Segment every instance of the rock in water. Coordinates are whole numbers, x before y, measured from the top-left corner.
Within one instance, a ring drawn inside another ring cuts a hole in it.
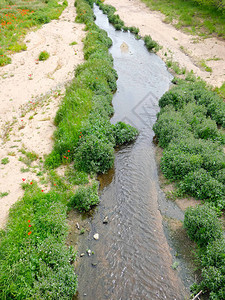
[[[95,234],[94,234],[93,238],[96,240],[100,239],[99,238],[99,234],[97,233]]]
[[[108,224],[109,220],[108,221],[108,216],[105,216],[103,222],[103,224]]]

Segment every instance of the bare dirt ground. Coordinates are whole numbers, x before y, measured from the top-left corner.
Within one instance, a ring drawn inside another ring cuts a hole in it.
[[[12,55],[12,63],[4,67],[0,68],[0,135],[1,139],[0,144],[0,228],[4,226],[6,221],[9,209],[23,194],[21,183],[31,182],[36,179],[45,192],[48,188],[46,181],[45,174],[42,174],[42,162],[43,156],[51,151],[53,143],[52,138],[55,129],[53,121],[60,102],[65,91],[65,86],[74,76],[74,70],[77,65],[83,62],[83,45],[81,41],[85,34],[83,30],[84,26],[79,24],[75,23],[76,14],[74,4],[74,0],[69,0],[68,6],[64,11],[58,20],[55,20],[36,31],[30,33],[26,36],[25,40],[27,47],[27,51]],[[39,53],[44,50],[48,51],[50,55],[49,60],[37,62]],[[32,162],[27,157],[25,152],[37,153],[38,159]],[[8,158],[9,162],[5,164],[1,163],[4,158]],[[75,45],[70,45],[73,41],[78,43]],[[8,193],[8,195],[3,197],[3,193]],[[21,152],[22,149],[26,151]]]
[[[113,5],[117,9],[117,13],[125,23],[128,26],[135,26],[139,28],[141,36],[149,35],[163,47],[157,54],[164,60],[172,57],[172,60],[178,62],[182,68],[183,66],[189,71],[193,70],[194,73],[211,85],[220,87],[225,80],[225,42],[215,38],[204,39],[197,36],[188,35],[178,30],[171,25],[163,22],[165,16],[161,13],[152,11],[143,3],[139,0],[105,0],[104,3]],[[212,67],[212,72],[206,72],[200,65],[201,60],[204,60],[207,66]]]

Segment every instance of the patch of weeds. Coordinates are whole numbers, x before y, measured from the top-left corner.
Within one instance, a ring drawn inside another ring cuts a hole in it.
[[[23,149],[21,149],[20,152],[25,155],[24,157],[20,156],[19,158],[19,162],[20,161],[24,163],[28,166],[30,166],[32,162],[37,160],[38,159],[38,155],[34,152],[27,152]]]
[[[46,51],[41,51],[38,58],[40,60],[38,61],[43,61],[47,60],[50,56],[50,54]]]
[[[212,68],[208,66],[207,65],[205,62],[206,61],[202,59],[200,62],[200,66],[203,68],[205,68],[203,69],[207,72],[212,72]]]
[[[17,154],[13,151],[11,151],[7,153],[9,154],[7,155],[11,156],[15,156]]]
[[[150,51],[154,50],[156,53],[160,48],[160,47],[158,43],[156,41],[152,40],[151,36],[149,35],[144,37],[144,41],[146,48]]]
[[[7,197],[5,196],[9,195],[9,192],[1,192],[0,194],[0,198]]]
[[[99,184],[96,180],[95,182],[93,182],[91,186],[83,186],[79,187],[75,193],[74,197],[73,195],[70,201],[69,206],[77,209],[78,211],[83,212],[89,211],[92,207],[97,205],[99,203],[98,188]]]
[[[23,173],[25,173],[30,171],[30,168],[25,168],[23,167],[19,170]]]
[[[2,159],[1,160],[1,164],[5,165],[9,163],[9,158],[7,157]]]
[[[70,46],[77,45],[77,42],[75,41],[73,42],[72,42],[69,44]]]
[[[225,98],[225,81],[221,86],[220,88],[216,87],[215,90],[224,100]]]
[[[89,181],[88,174],[86,172],[75,170],[74,167],[70,167],[66,170],[65,174],[66,178],[70,183],[74,185],[87,184]]]
[[[167,67],[173,70],[176,74],[181,75],[186,73],[186,68],[180,68],[180,66],[178,62],[175,62],[170,59],[169,58],[166,62]]]
[[[174,261],[171,267],[172,267],[173,270],[176,270],[178,268],[179,264],[179,262],[178,261]]]

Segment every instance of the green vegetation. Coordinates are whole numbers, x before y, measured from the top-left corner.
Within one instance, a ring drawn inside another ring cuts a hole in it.
[[[163,173],[169,180],[174,181],[177,187],[177,195],[189,195],[206,202],[202,206],[198,206],[194,208],[188,208],[185,214],[184,226],[186,229],[190,238],[197,243],[199,248],[198,255],[202,268],[202,280],[200,284],[193,284],[192,289],[195,294],[201,290],[205,293],[210,293],[210,299],[224,299],[225,291],[224,287],[225,279],[225,263],[224,258],[225,254],[224,247],[225,242],[222,232],[222,227],[218,217],[218,213],[225,208],[225,154],[223,150],[225,142],[225,102],[214,92],[206,87],[203,82],[192,78],[190,73],[188,77],[189,81],[174,79],[176,85],[162,96],[159,102],[161,109],[156,122],[153,128],[155,132],[159,145],[164,148],[163,155],[160,165]],[[215,254],[214,247],[218,249],[219,255]],[[219,258],[217,262],[215,258]]]
[[[210,34],[216,34],[221,37],[225,38],[225,7],[223,1],[212,0],[192,0],[188,1],[180,0],[141,0],[152,10],[157,10],[162,12],[165,16],[165,22],[173,23],[176,28],[179,29],[181,28],[186,31],[192,34],[197,34],[201,36],[206,37]]]
[[[91,207],[95,206],[99,203],[98,190],[99,183],[96,181],[94,182],[93,182],[91,186],[84,187],[82,186],[78,188],[78,189],[74,195],[71,199],[70,204],[71,207],[75,208],[81,212],[88,211],[92,208]]]
[[[122,123],[114,125],[110,124],[110,117],[113,113],[113,109],[111,105],[112,98],[112,94],[116,89],[117,74],[113,68],[112,58],[107,49],[113,44],[105,32],[95,25],[93,11],[87,2],[83,1],[76,1],[76,7],[78,12],[77,21],[85,23],[88,32],[84,41],[84,56],[87,61],[76,69],[75,78],[73,82],[66,92],[66,95],[56,115],[55,122],[58,128],[55,134],[55,143],[53,151],[46,159],[45,163],[48,168],[54,168],[66,161],[74,161],[77,170],[86,172],[103,173],[113,166],[114,158],[114,148],[122,143],[130,142],[135,139],[138,133],[136,129]],[[69,150],[69,156],[67,155]]]
[[[158,43],[153,40],[152,39],[150,35],[144,37],[144,41],[146,48],[150,51],[154,50],[153,49],[157,52],[160,48],[158,44]]]
[[[1,160],[1,164],[5,164],[4,165],[9,163],[9,158],[7,157],[2,159]]]
[[[28,1],[24,0],[19,1],[13,0],[3,0],[0,4],[0,17],[1,23],[0,38],[1,42],[0,55],[0,66],[6,65],[12,61],[7,55],[13,52],[18,52],[26,49],[26,45],[21,42],[28,30],[31,27],[50,22],[51,19],[57,19],[67,5],[67,1],[64,1],[62,5],[57,3],[59,2],[55,0],[42,1],[44,0],[32,0]]]
[[[39,61],[43,61],[47,60],[50,56],[50,54],[46,51],[41,51],[38,58]]]
[[[114,125],[110,124],[110,116],[114,113],[111,104],[113,93],[116,89],[117,74],[113,68],[112,56],[108,53],[108,49],[112,43],[105,32],[97,27],[94,22],[94,16],[91,8],[92,0],[76,0],[77,21],[85,23],[87,32],[84,42],[84,55],[86,62],[77,68],[74,79],[67,91],[55,118],[57,129],[55,133],[55,142],[53,152],[45,159],[45,165],[49,170],[40,170],[39,175],[47,174],[40,179],[42,183],[50,182],[52,189],[47,193],[40,189],[35,182],[23,183],[22,187],[25,191],[24,197],[14,205],[10,212],[9,220],[5,230],[0,233],[0,291],[1,299],[71,299],[77,290],[77,279],[71,262],[76,258],[72,248],[65,245],[67,234],[66,216],[69,209],[74,208],[84,213],[99,203],[98,184],[95,180],[90,181],[89,173],[94,177],[93,172],[105,172],[113,165],[114,157],[114,148],[119,145],[133,141],[139,133],[136,129],[121,122]],[[21,149],[21,160],[29,166],[39,157],[34,153]],[[54,169],[61,164],[67,165],[64,177],[59,176]],[[77,189],[76,185],[80,185]]]
[[[6,197],[9,193],[10,192],[0,192],[0,198]]]
[[[17,202],[11,210],[6,230],[1,232],[0,271],[0,287],[1,299],[26,299],[35,297],[39,299],[71,299],[76,290],[77,282],[73,267],[70,262],[74,260],[75,256],[72,249],[65,246],[65,242],[67,234],[66,215],[67,209],[65,203],[64,195],[55,191],[51,191],[45,194],[38,188],[36,183],[25,185],[25,194],[22,200]]]

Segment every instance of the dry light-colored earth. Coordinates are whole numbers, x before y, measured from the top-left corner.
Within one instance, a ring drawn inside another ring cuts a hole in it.
[[[0,135],[1,139],[0,150],[0,196],[7,191],[8,196],[0,197],[0,228],[5,226],[9,209],[14,202],[24,194],[20,183],[38,180],[44,191],[49,188],[41,172],[43,163],[38,159],[28,166],[23,162],[26,156],[22,153],[20,149],[37,154],[40,159],[51,151],[53,143],[52,136],[55,129],[53,121],[60,102],[65,91],[65,85],[73,78],[75,67],[83,61],[82,44],[82,39],[85,35],[84,26],[74,22],[76,14],[73,0],[68,0],[69,4],[59,19],[45,25],[40,29],[29,33],[25,39],[27,51],[12,55],[12,64],[0,68]],[[165,60],[165,53],[188,70],[193,70],[196,75],[200,76],[209,83],[215,86],[220,86],[225,80],[225,42],[212,38],[204,40],[183,33],[177,30],[171,25],[164,23],[162,14],[150,11],[145,5],[138,0],[105,0],[105,4],[110,4],[116,7],[118,13],[128,26],[134,26],[139,27],[141,36],[149,34],[163,47],[158,54]],[[205,72],[197,65],[203,58],[212,69],[212,73]],[[37,61],[38,55],[44,49],[50,53],[50,58],[42,62]],[[1,164],[1,160],[7,157],[10,161],[6,164]],[[77,45],[69,45],[73,42],[77,42]],[[211,60],[214,58],[220,58],[220,60]]]
[[[39,181],[44,191],[48,189],[45,181],[41,173],[42,165],[39,159],[33,162],[30,167],[19,160],[21,156],[24,160],[26,156],[18,150],[24,149],[27,152],[36,153],[40,159],[51,151],[53,143],[52,136],[55,129],[53,121],[60,102],[65,91],[65,86],[74,76],[74,70],[78,64],[83,63],[83,45],[81,41],[85,35],[84,29],[84,25],[75,23],[76,12],[74,5],[74,0],[68,0],[69,4],[62,14],[59,19],[45,25],[41,29],[29,33],[25,39],[27,50],[13,55],[11,64],[4,67],[0,68],[0,134],[1,138],[0,151],[0,194],[8,191],[8,195],[0,198],[0,227],[4,226],[6,221],[9,209],[16,200],[23,195],[23,191],[21,187],[22,182],[30,182],[33,180]],[[45,61],[37,61],[40,52],[46,50],[51,56]],[[1,164],[1,160],[8,157],[9,163],[5,164]],[[70,45],[73,41],[78,43],[75,45]]]

